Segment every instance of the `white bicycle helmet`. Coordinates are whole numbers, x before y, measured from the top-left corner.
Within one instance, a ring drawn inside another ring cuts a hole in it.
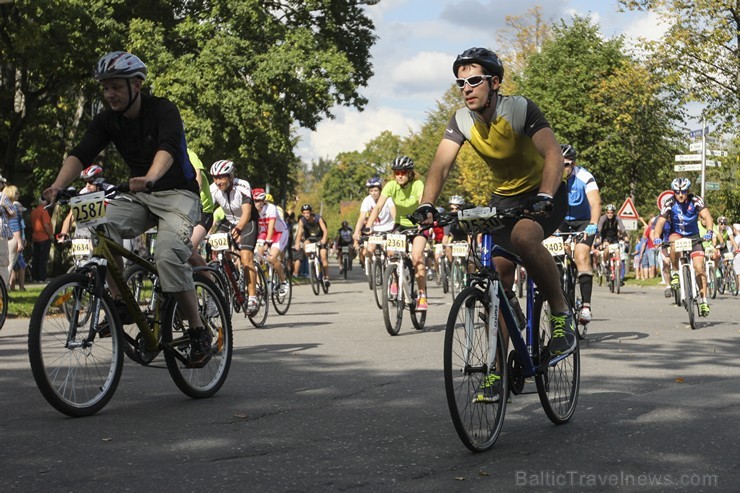
[[[210,170],[210,174],[213,176],[230,175],[234,175],[235,166],[233,162],[229,160],[220,160],[213,163]]]
[[[459,195],[454,195],[450,197],[449,201],[449,205],[463,206],[465,203],[465,201],[463,197]]]
[[[122,51],[115,51],[106,54],[96,63],[93,73],[93,77],[98,81],[115,78],[123,78],[128,79],[137,77],[146,80],[147,68],[145,64],[136,56],[130,53]]]
[[[611,204],[607,204],[609,205],[606,205],[605,209],[608,213],[610,211],[615,212],[616,210],[616,209],[615,205]]]
[[[672,181],[671,187],[673,191],[686,191],[690,189],[691,183],[689,179],[685,178],[677,178]]]

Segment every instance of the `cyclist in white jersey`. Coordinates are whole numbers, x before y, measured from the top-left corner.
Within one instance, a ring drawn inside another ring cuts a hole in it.
[[[260,254],[265,255],[265,250],[269,248],[269,255],[267,259],[277,273],[280,281],[279,291],[281,295],[286,295],[288,291],[288,284],[286,279],[281,257],[289,240],[289,233],[287,225],[279,215],[277,207],[273,204],[267,201],[266,193],[264,189],[260,188],[255,188],[252,193],[254,205],[259,213],[259,231],[258,240],[264,240],[265,244]]]
[[[380,178],[376,176],[369,179],[366,183],[369,194],[364,198],[360,208],[360,213],[354,231],[353,237],[356,250],[360,252],[360,265],[364,267],[365,261],[365,255],[372,255],[375,249],[375,245],[368,245],[367,251],[359,245],[362,229],[366,226],[366,222],[374,208],[380,196],[382,186],[382,182]],[[394,220],[396,212],[395,206],[392,199],[388,197],[373,226],[373,230],[379,232],[388,232],[394,229]]]
[[[242,266],[245,268],[249,281],[247,288],[248,294],[247,312],[254,313],[259,306],[256,294],[256,272],[254,262],[254,251],[258,234],[258,214],[253,209],[253,203],[251,186],[247,181],[234,176],[235,167],[233,162],[228,160],[218,160],[211,166],[210,173],[213,179],[210,189],[213,200],[224,210],[225,219],[217,229],[219,231],[228,231],[239,247]]]

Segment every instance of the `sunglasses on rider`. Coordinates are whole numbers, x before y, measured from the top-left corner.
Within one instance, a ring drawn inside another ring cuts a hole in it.
[[[481,84],[486,80],[493,77],[490,75],[475,75],[467,78],[456,78],[456,83],[459,88],[462,89],[464,88],[466,83],[471,87],[476,87]]]
[[[394,170],[394,175],[399,176],[404,176],[408,174],[408,170]]]
[[[688,194],[688,190],[673,190],[674,194],[681,195],[683,195]]]

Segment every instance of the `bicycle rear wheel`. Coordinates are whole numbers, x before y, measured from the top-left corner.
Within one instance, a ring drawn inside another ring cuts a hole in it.
[[[256,265],[256,276],[255,280],[256,284],[255,288],[258,305],[258,308],[256,312],[247,314],[250,321],[257,328],[264,326],[268,315],[270,301],[269,296],[269,290],[263,269],[258,265]]]
[[[174,382],[182,392],[192,398],[203,398],[212,396],[221,388],[225,381],[229,371],[233,348],[231,320],[227,312],[218,287],[210,279],[195,273],[194,278],[197,302],[201,319],[212,338],[212,355],[205,365],[196,369],[187,363],[191,348],[188,323],[178,311],[178,304],[174,297],[169,297],[163,309],[164,315],[162,330],[162,338],[165,348],[164,355],[168,370]]]
[[[65,274],[54,280],[42,291],[37,300],[30,319],[28,343],[30,363],[35,382],[44,397],[55,409],[69,416],[78,417],[92,415],[104,407],[111,399],[120,380],[123,366],[122,334],[117,314],[113,308],[113,301],[106,293],[99,299],[94,294],[93,279],[81,273]],[[108,337],[101,337],[92,322],[96,317],[99,325],[105,318],[109,323]],[[97,317],[89,316],[99,300],[99,309]]]
[[[403,289],[398,274],[398,266],[389,264],[384,275],[382,298],[382,307],[385,326],[387,331],[392,337],[399,333],[402,321],[403,313]],[[392,295],[391,289],[394,284],[396,293]]]
[[[7,287],[2,277],[0,277],[0,330],[3,327],[7,317],[9,298],[8,294]]]
[[[502,430],[509,391],[508,367],[504,354],[503,331],[499,330],[494,361],[499,378],[498,400],[491,402],[482,402],[478,397],[478,391],[494,369],[488,367],[489,353],[488,301],[485,293],[474,287],[469,287],[462,291],[454,301],[447,320],[444,344],[444,368],[446,396],[451,418],[459,437],[465,446],[475,453],[491,449]]]
[[[739,288],[736,276],[733,269],[728,269],[729,274],[729,278],[727,283],[729,291],[734,295],[732,296],[738,296]]]
[[[580,345],[577,341],[576,350],[564,356],[557,356],[550,354],[548,347],[551,336],[550,310],[549,305],[539,296],[535,299],[533,327],[536,327],[537,333],[533,351],[538,361],[535,362],[538,370],[535,376],[536,385],[541,404],[548,418],[555,424],[563,424],[569,421],[574,414],[577,403],[580,385]]]

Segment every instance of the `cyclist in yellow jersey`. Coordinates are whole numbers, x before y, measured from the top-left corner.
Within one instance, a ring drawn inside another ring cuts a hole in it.
[[[471,48],[458,55],[452,68],[465,103],[452,117],[429,169],[424,196],[416,215],[429,224],[437,214],[434,204],[463,144],[467,140],[489,167],[495,186],[489,205],[502,209],[522,207],[529,213],[524,217],[505,221],[506,227],[494,234],[495,243],[518,255],[532,278],[542,291],[552,310],[552,338],[548,349],[555,354],[564,354],[575,349],[577,344],[572,317],[562,291],[555,261],[542,244],[543,239],[551,235],[564,219],[567,207],[567,195],[564,179],[563,154],[553,132],[538,107],[529,99],[519,96],[503,96],[498,93],[504,74],[503,66],[496,53],[484,48]],[[514,265],[498,256],[495,261],[506,289],[511,289],[514,276]]]
[[[424,183],[416,177],[414,170],[414,162],[410,157],[400,156],[391,165],[396,180],[387,183],[384,187],[376,204],[365,223],[371,227],[375,222],[388,199],[392,199],[396,209],[395,221],[396,225],[395,230],[412,228],[416,226],[406,216],[412,214],[419,204],[424,191]],[[426,293],[426,272],[424,254],[424,249],[426,245],[426,238],[424,234],[414,237],[412,248],[412,261],[414,265],[418,291],[416,310],[423,311],[428,309]]]
[[[187,149],[188,156],[196,172],[196,177],[200,190],[201,214],[198,222],[193,229],[191,240],[193,247],[189,262],[195,266],[206,266],[207,262],[198,252],[201,243],[213,225],[214,221],[213,213],[215,209],[215,205],[210,192],[210,181],[202,163],[196,154],[192,150]]]

